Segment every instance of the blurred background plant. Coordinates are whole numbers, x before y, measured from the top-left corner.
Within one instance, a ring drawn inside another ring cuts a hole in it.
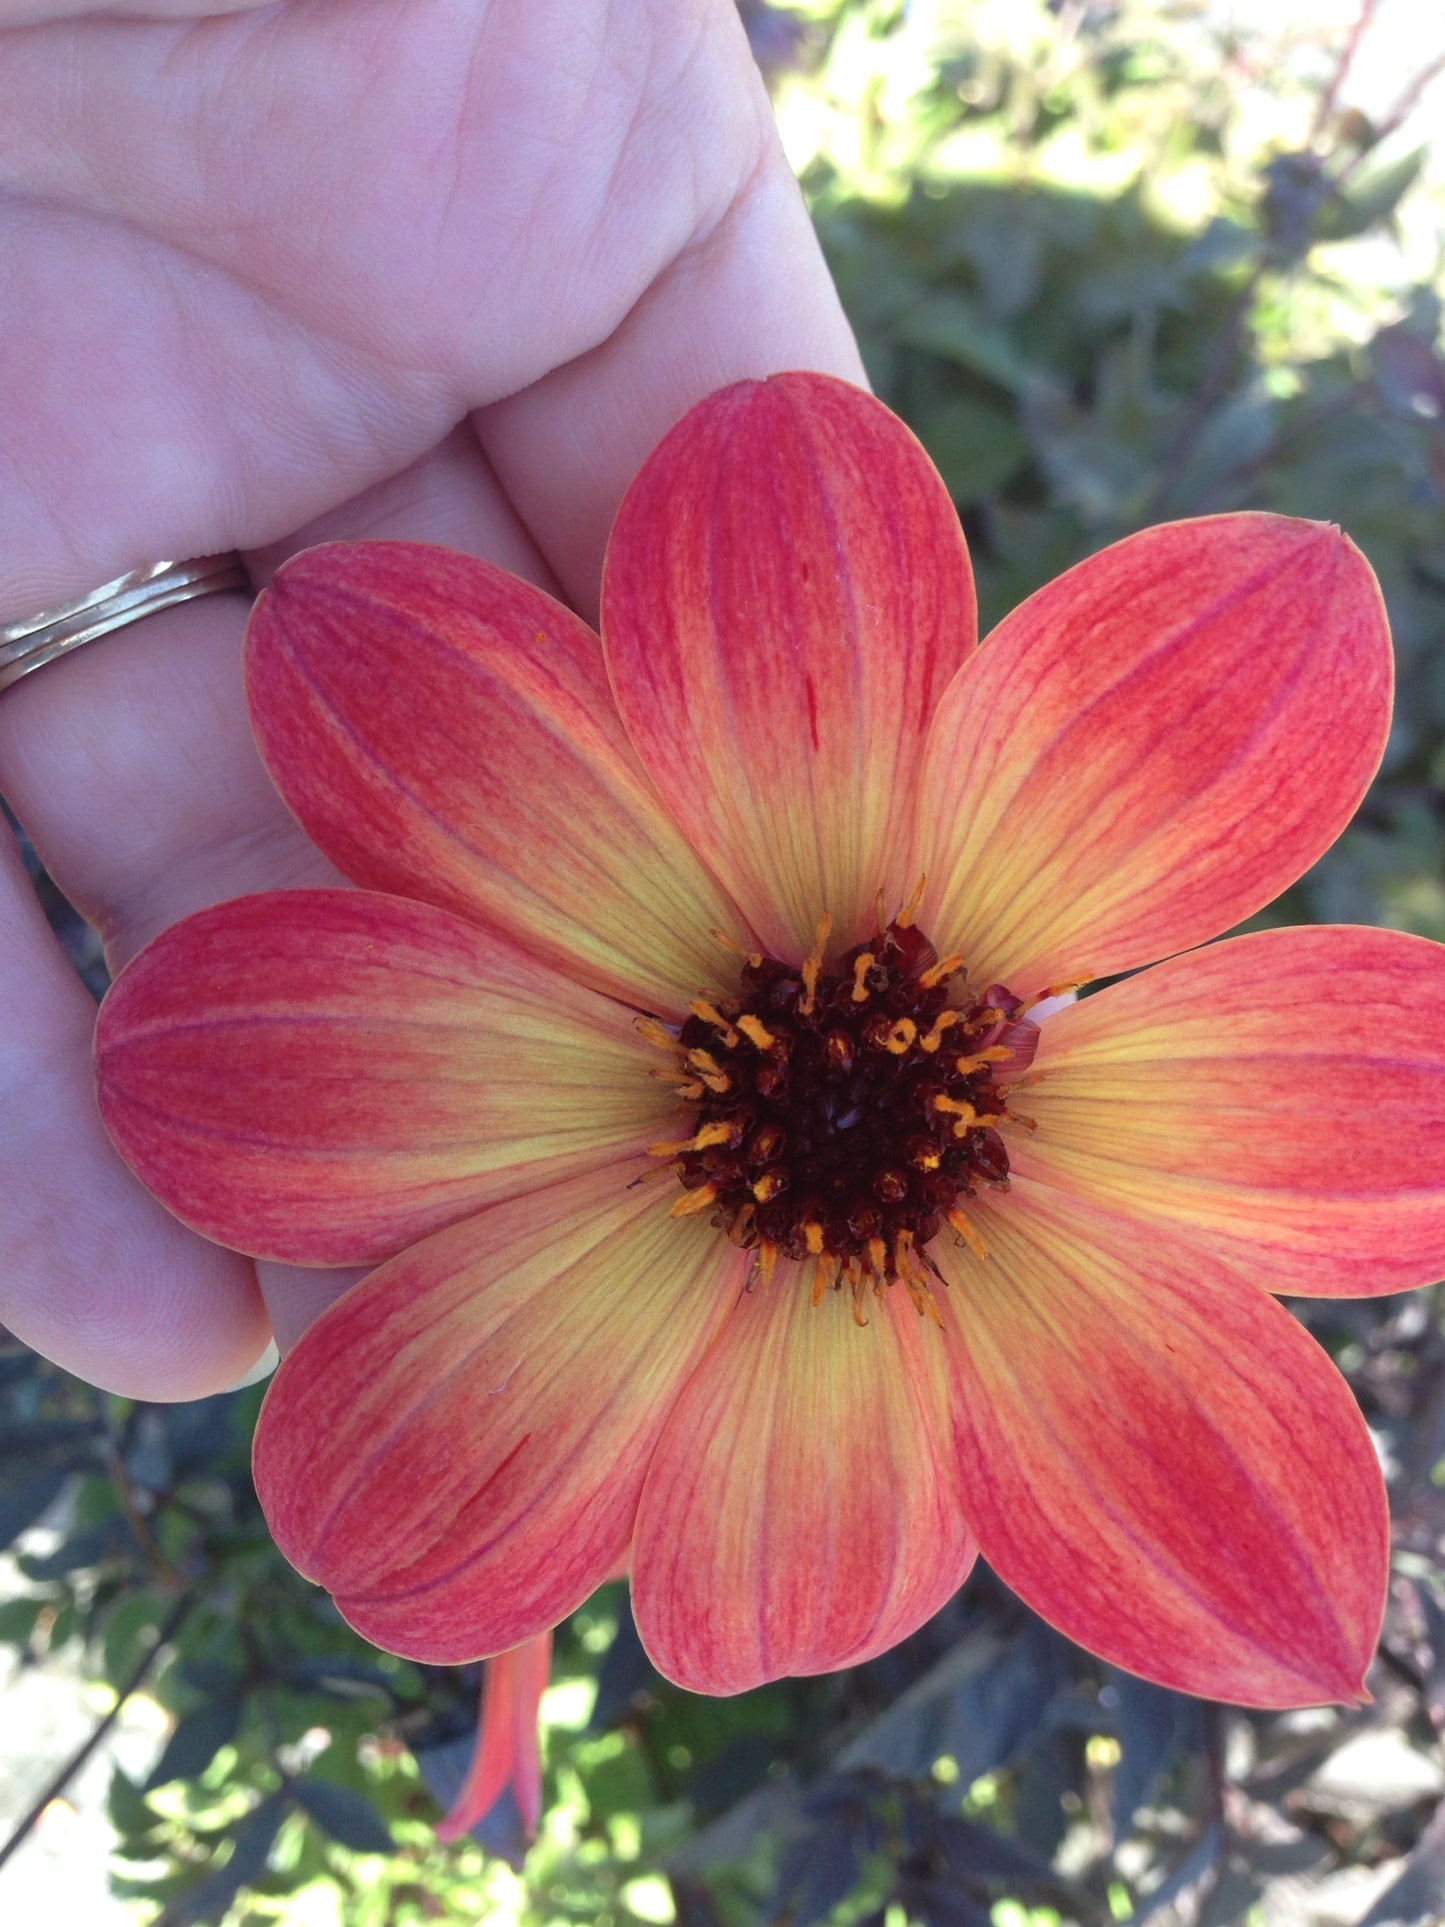
[[[376,1655],[271,1549],[246,1469],[259,1386],[184,1408],[144,1406],[95,1392],[0,1337],[0,1815],[0,1919],[149,1922],[368,1927],[425,1921],[831,1927],[1104,1927],[1380,1927],[1445,1922],[1445,1335],[1438,1293],[1301,1310],[1354,1385],[1387,1462],[1396,1528],[1396,1578],[1368,1708],[1273,1717],[1203,1705],[1110,1672],[1054,1636],[984,1573],[906,1646],[853,1674],[778,1685],[730,1703],[696,1700],[657,1679],[636,1642],[622,1586],[603,1592],[562,1632],[546,1715],[547,1813],[530,1853],[505,1805],[472,1841],[442,1849],[430,1831],[470,1755],[479,1669],[426,1670]],[[986,626],[1052,574],[1132,529],[1168,517],[1255,506],[1342,523],[1380,573],[1398,642],[1401,695],[1387,763],[1355,827],[1266,921],[1363,920],[1445,937],[1445,361],[1440,342],[1445,165],[1424,137],[1445,56],[1445,19],[1410,0],[1231,9],[1220,0],[796,0],[788,8],[751,1],[742,12],[878,391],[918,430],[955,494],[974,550]],[[45,1752],[26,1720],[38,1680],[64,1682],[84,1740]],[[112,1901],[67,1902],[62,1869],[101,1839],[111,1843]],[[93,942],[37,871],[49,909],[97,991],[104,977]],[[99,1775],[107,1821],[86,1830],[73,1804]]]

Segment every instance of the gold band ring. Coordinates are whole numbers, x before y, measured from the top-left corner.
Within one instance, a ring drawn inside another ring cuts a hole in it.
[[[134,570],[63,606],[0,628],[0,691],[33,671],[96,639],[168,607],[211,593],[249,588],[249,578],[239,556],[232,552],[184,561],[165,561]]]

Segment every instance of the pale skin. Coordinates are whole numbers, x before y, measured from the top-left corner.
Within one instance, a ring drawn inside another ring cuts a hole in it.
[[[594,617],[605,535],[623,490],[651,446],[692,403],[724,383],[796,367],[862,380],[857,354],[791,178],[731,0],[295,0],[269,6],[153,0],[94,13],[78,0],[0,0],[0,623],[55,605],[145,561],[241,549],[259,586],[284,556],[321,538],[400,537],[449,543],[517,570]],[[274,1330],[284,1348],[354,1275],[257,1265],[191,1235],[149,1198],[112,1152],[93,1105],[90,1000],[47,928],[8,836],[0,870],[0,1323],[81,1376],[136,1397],[185,1399],[222,1388],[252,1367]],[[154,616],[33,675],[0,697],[0,787],[63,889],[102,933],[113,969],[181,915],[249,890],[338,880],[284,810],[258,762],[240,691],[246,598],[227,594]]]

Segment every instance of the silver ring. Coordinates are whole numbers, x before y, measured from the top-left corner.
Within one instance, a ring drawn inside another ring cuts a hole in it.
[[[127,573],[62,606],[0,627],[0,691],[34,670],[113,631],[169,607],[210,593],[249,588],[249,577],[239,556],[233,552],[182,561],[164,561]]]

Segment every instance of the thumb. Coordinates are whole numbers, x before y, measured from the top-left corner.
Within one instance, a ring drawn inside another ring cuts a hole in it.
[[[95,0],[0,0],[0,28],[29,26],[84,17],[125,18],[149,21],[197,20],[249,10],[259,10],[273,0],[109,0],[109,4],[95,4]]]

